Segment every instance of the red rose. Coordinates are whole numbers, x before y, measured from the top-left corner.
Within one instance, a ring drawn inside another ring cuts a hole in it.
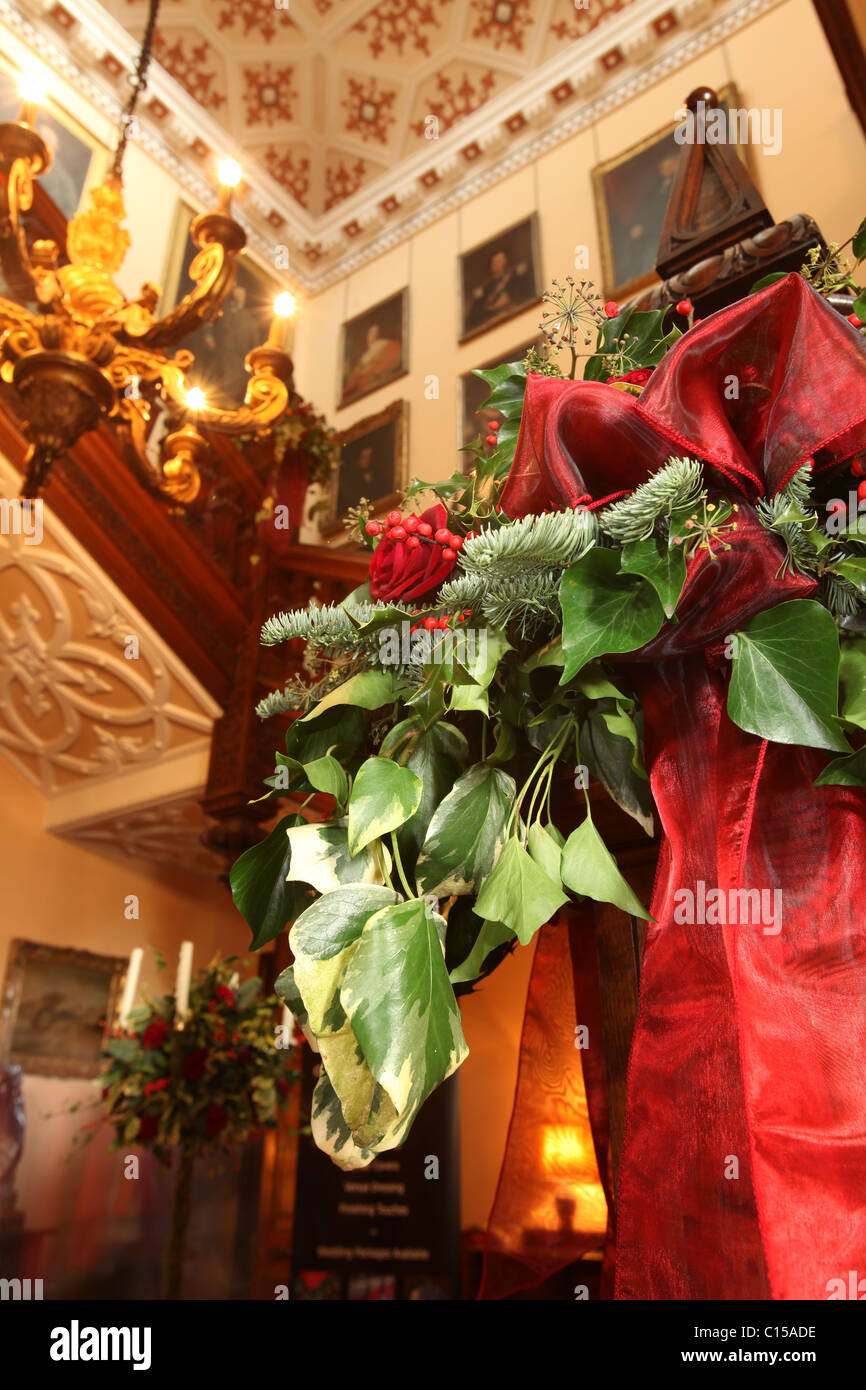
[[[645,385],[654,371],[653,367],[635,369],[624,375],[620,376],[614,376],[607,378],[608,384],[616,382],[623,382],[641,385]]]
[[[233,990],[227,986],[221,985],[216,988],[215,993],[216,997],[224,1002],[228,1008],[233,1008],[235,1003],[235,996]]]
[[[203,1050],[195,1050],[188,1053],[183,1060],[183,1071],[186,1078],[193,1082],[198,1081],[204,1073],[207,1053]]]
[[[145,1114],[141,1117],[137,1136],[137,1140],[141,1142],[147,1141],[153,1139],[156,1135],[158,1131],[159,1125],[158,1119],[154,1116]]]
[[[417,530],[414,536],[406,534],[404,539],[395,540],[385,534],[377,546],[370,563],[369,576],[370,593],[373,600],[389,601],[421,598],[437,588],[451,573],[456,563],[456,554],[450,559],[444,558],[445,548],[430,537],[419,537],[421,544],[411,548],[408,542],[417,536]],[[436,531],[447,528],[448,514],[444,506],[439,503],[423,513],[419,520],[430,525],[434,536]]]
[[[141,1040],[143,1047],[147,1049],[157,1049],[163,1046],[169,1031],[167,1023],[158,1018],[151,1021],[147,1026],[142,1035]]]
[[[206,1134],[209,1136],[214,1136],[223,1130],[228,1122],[228,1118],[224,1109],[220,1106],[216,1106],[212,1105],[207,1108],[206,1115]]]

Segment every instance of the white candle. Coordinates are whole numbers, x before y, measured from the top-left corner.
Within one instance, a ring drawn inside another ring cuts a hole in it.
[[[189,994],[191,978],[193,947],[193,942],[186,941],[181,944],[175,986],[175,1004],[176,1014],[179,1020],[184,1021],[189,1011]]]
[[[282,1021],[283,1036],[286,1040],[286,1046],[292,1046],[294,1035],[294,1019],[287,1005],[284,1004],[282,1010]]]
[[[235,971],[231,976],[229,982],[229,987],[233,990],[237,990],[240,981],[238,972]]]
[[[136,996],[144,949],[137,947],[132,950],[126,974],[125,984],[119,1012],[119,1025],[122,1029],[126,1026],[127,1018],[133,1007]]]

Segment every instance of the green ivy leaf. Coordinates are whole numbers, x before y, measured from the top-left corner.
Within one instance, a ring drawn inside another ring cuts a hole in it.
[[[756,281],[752,287],[752,293],[756,292],[786,277],[787,272],[774,272],[763,277]]]
[[[819,786],[832,785],[855,786],[866,786],[866,745],[855,752],[833,760],[828,765],[815,780],[814,785]]]
[[[561,860],[564,841],[555,827],[544,828],[538,820],[530,825],[527,840],[527,845],[531,857],[549,879],[558,884],[561,878]],[[559,843],[554,836],[559,835]]]
[[[297,722],[302,724],[318,719],[325,711],[337,706],[352,705],[360,709],[374,710],[395,700],[401,688],[401,683],[393,670],[373,669],[357,673],[324,697],[310,712]]]
[[[423,788],[422,780],[407,767],[402,767],[390,759],[374,756],[367,759],[357,773],[349,802],[348,839],[350,854],[355,855],[367,845],[403,825],[417,810],[421,800]]]
[[[399,1118],[398,1132],[402,1137],[428,1094],[457,1069],[468,1054],[457,1004],[444,960],[445,920],[420,898],[383,908],[367,921],[357,949],[348,966],[341,989],[342,1003],[372,1073],[390,1098]]]
[[[845,642],[841,650],[839,674],[840,696],[840,710],[842,719],[866,729],[866,638],[861,636]]]
[[[398,831],[398,845],[405,862],[407,874],[411,874],[435,811],[445,797],[468,762],[469,750],[466,738],[455,726],[441,720],[419,734],[404,765],[420,779],[423,788],[421,798],[416,811]]]
[[[263,841],[245,851],[234,863],[230,872],[230,884],[234,902],[252,932],[251,949],[257,950],[275,938],[297,914],[303,901],[303,894],[294,883],[287,882],[290,869],[291,847],[286,831],[304,823],[302,817],[293,814],[283,817]]]
[[[637,745],[637,733],[631,720],[625,715],[613,716],[597,709],[591,711],[581,726],[580,737],[581,760],[587,767],[591,775],[601,782],[616,803],[633,818],[650,837],[653,833],[653,803],[647,779],[635,770],[634,756]]]
[[[549,877],[516,838],[512,837],[507,842],[490,873],[483,882],[475,909],[478,915],[510,927],[523,945],[528,944],[538,929],[552,918],[568,900],[559,883]]]
[[[657,594],[667,617],[672,618],[686,581],[686,560],[683,547],[670,545],[654,535],[642,540],[625,543],[622,548],[620,568],[622,573],[640,575],[650,583]]]
[[[348,795],[348,782],[346,774],[339,762],[329,754],[305,765],[306,777],[312,787],[316,790],[333,796],[342,810],[345,806]]]
[[[852,241],[852,247],[854,254],[858,261],[866,258],[866,218],[863,219]]]
[[[588,813],[586,819],[567,839],[562,858],[562,881],[575,892],[591,898],[596,901],[612,903],[627,913],[654,921],[640,902],[619,870],[615,860],[603,842]]]
[[[473,946],[469,953],[460,965],[451,971],[449,977],[452,985],[470,982],[478,978],[488,957],[497,947],[514,938],[515,934],[510,927],[498,922],[483,921]]]
[[[285,744],[288,760],[304,765],[331,753],[341,760],[362,746],[366,737],[366,724],[360,708],[338,705],[321,713],[312,721],[295,719],[287,731]]]
[[[594,658],[607,654],[635,651],[653,638],[664,623],[664,613],[654,588],[644,580],[619,573],[619,551],[593,548],[563,575],[560,586],[560,599],[563,612],[563,650],[567,661],[559,684],[565,684]]]
[[[477,763],[457,779],[451,791],[442,801],[433,815],[418,859],[416,875],[420,893],[444,897],[474,892],[477,884],[488,875],[505,840],[506,823],[516,795],[514,779],[501,770],[486,763]]]
[[[728,714],[737,726],[764,739],[779,743],[820,747],[847,753],[851,750],[837,723],[837,691],[840,654],[836,626],[831,614],[818,602],[798,598],[759,613],[737,636],[727,703]]]

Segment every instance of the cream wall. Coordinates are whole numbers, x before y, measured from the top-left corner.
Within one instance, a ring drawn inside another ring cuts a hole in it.
[[[503,181],[424,229],[412,238],[301,306],[296,326],[294,357],[299,388],[342,429],[401,397],[410,404],[409,475],[432,478],[448,476],[457,464],[459,375],[493,359],[506,360],[510,351],[536,335],[540,314],[539,305],[463,345],[458,345],[457,256],[534,210],[539,214],[543,284],[572,272],[575,245],[588,246],[589,270],[576,272],[600,283],[601,269],[590,170],[671,121],[691,88],[735,82],[743,105],[782,110],[783,146],[777,157],[753,151],[753,168],[769,209],[778,220],[800,211],[812,214],[828,239],[845,240],[866,212],[862,191],[866,180],[866,142],[845,97],[842,82],[810,0],[789,0],[685,67]],[[337,407],[340,322],[409,285],[410,374],[340,411]],[[432,373],[439,377],[439,399],[425,399],[425,378]]]

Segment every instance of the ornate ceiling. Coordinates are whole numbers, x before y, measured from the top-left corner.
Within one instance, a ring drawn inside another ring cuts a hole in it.
[[[278,247],[288,252],[290,279],[313,294],[690,61],[781,0],[162,0],[151,76],[135,138],[204,204],[213,203],[216,158],[235,153],[246,175],[235,205],[254,249],[273,263]],[[145,0],[0,0],[0,20],[115,121],[148,12]]]

